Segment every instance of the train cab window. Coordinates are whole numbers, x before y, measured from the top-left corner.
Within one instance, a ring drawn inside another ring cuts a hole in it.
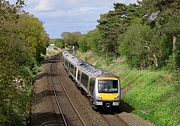
[[[101,93],[118,93],[118,80],[99,80],[98,83],[98,92]]]
[[[78,76],[77,77],[78,81],[80,81],[81,73],[80,69],[79,71],[78,69]]]
[[[89,77],[84,73],[82,72],[81,78],[81,82],[87,89],[88,81]]]
[[[93,94],[93,92],[95,84],[95,80],[91,78],[90,80],[89,89],[90,93]]]

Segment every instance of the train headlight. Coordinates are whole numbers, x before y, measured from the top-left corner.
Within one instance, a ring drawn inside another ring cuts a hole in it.
[[[102,97],[101,96],[97,96],[98,99],[102,99]]]

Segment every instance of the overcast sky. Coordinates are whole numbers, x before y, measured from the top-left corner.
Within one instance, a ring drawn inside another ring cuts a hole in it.
[[[23,9],[27,11],[39,18],[44,24],[45,29],[48,33],[51,38],[55,38],[60,37],[61,33],[64,32],[70,32],[79,31],[82,33],[86,33],[91,30],[95,29],[97,24],[97,19],[99,19],[101,13],[102,14],[108,12],[109,10],[113,10],[113,3],[116,2],[127,4],[136,2],[136,0],[25,0],[26,5]],[[8,0],[12,3],[17,0]]]

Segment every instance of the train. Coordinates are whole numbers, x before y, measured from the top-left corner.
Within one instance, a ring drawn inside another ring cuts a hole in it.
[[[67,71],[70,77],[75,81],[77,86],[89,97],[90,101],[91,104],[94,109],[97,109],[101,107],[106,108],[119,107],[121,98],[121,93],[120,80],[118,76],[111,74],[102,70],[79,59],[75,56],[67,51],[63,51],[62,53],[63,61],[62,61],[66,71]]]

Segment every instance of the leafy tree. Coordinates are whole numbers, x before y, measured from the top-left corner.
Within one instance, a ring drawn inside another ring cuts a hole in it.
[[[28,50],[32,56],[33,57],[35,58],[38,63],[40,63],[42,60],[41,54],[45,54],[46,52],[46,47],[49,40],[47,33],[45,32],[43,27],[42,22],[38,21],[40,20],[31,15],[29,15],[25,13],[25,14],[20,15],[19,22],[19,26],[18,26],[20,30],[21,38],[24,41],[26,46],[29,47]]]
[[[99,29],[96,28],[96,29],[89,32],[88,31],[87,38],[87,45],[94,53],[99,54],[100,53],[99,50],[101,50],[100,47],[100,43],[99,43],[101,39],[100,32],[99,34]]]
[[[162,34],[164,34],[168,37],[168,41],[169,41],[167,45],[169,45],[170,46],[166,48],[170,51],[169,52],[166,57],[168,57],[170,55],[171,58],[169,59],[174,59],[175,65],[176,63],[175,67],[178,67],[179,62],[178,57],[179,49],[180,51],[179,45],[177,42],[177,40],[179,40],[178,36],[180,35],[180,13],[179,15],[180,8],[180,4],[179,0],[154,0],[150,1],[146,0],[143,0],[143,7],[147,9],[145,10],[149,13],[156,12],[154,11],[158,11],[160,12],[157,17],[151,24],[154,23],[154,28]],[[168,49],[171,48],[171,50]],[[171,57],[173,56],[174,58]]]
[[[38,57],[40,54],[45,52],[45,48],[48,41],[48,37],[42,26],[42,23],[36,18],[22,11],[22,7],[24,3],[22,0],[18,0],[15,5],[11,5],[8,1],[0,0],[0,40],[0,86],[0,125],[21,125],[21,121],[26,118],[27,111],[27,107],[30,101],[30,95],[28,92],[28,86],[32,86],[28,79],[33,79],[24,76],[23,77],[21,73],[23,68],[27,68],[27,72],[29,69],[29,73],[32,73],[36,62],[40,59]],[[18,80],[22,80],[21,84]],[[29,76],[29,74],[26,75]]]
[[[80,39],[81,33],[79,32],[71,32],[73,33],[67,32],[63,32],[61,35],[61,36],[64,40],[65,44],[65,46],[78,46],[78,43],[77,45],[78,42],[79,37]]]
[[[0,19],[1,17],[0,24],[0,44],[1,42],[0,51],[0,100],[0,125],[2,124],[13,125],[13,121],[14,123],[15,121],[14,113],[15,115],[14,107],[16,107],[20,104],[16,102],[20,99],[18,99],[18,93],[13,84],[14,76],[17,76],[19,67],[22,63],[24,60],[24,53],[22,53],[24,49],[22,49],[23,44],[22,42],[18,42],[19,40],[17,32],[16,22],[18,17],[17,10],[17,5],[10,5],[8,1],[1,0],[0,3]]]
[[[164,45],[164,41],[166,40],[165,36],[161,36],[159,39],[159,34],[158,36],[157,32],[150,28],[150,26],[141,24],[141,20],[140,19],[136,19],[135,21],[134,19],[132,26],[130,26],[128,30],[125,34],[124,38],[122,40],[120,48],[120,52],[121,52],[127,56],[128,62],[130,65],[134,67],[143,69],[150,66],[154,66],[153,65],[157,67],[163,62],[160,61],[162,61]]]
[[[64,40],[62,39],[56,39],[55,41],[55,45],[60,48],[64,48],[65,46]]]
[[[82,35],[79,39],[78,43],[79,45],[80,51],[82,52],[86,52],[88,50],[87,41],[87,36],[86,35]]]
[[[113,56],[117,56],[119,55],[118,48],[119,44],[119,40],[123,35],[126,31],[131,22],[132,19],[136,16],[140,16],[142,15],[141,8],[138,6],[134,4],[129,5],[127,6],[119,3],[115,3],[117,4],[114,4],[114,11],[109,11],[108,13],[101,15],[100,21],[99,19],[98,22],[98,26],[97,26],[99,30],[101,38],[103,38],[100,40],[101,50],[102,48],[101,52],[107,56],[109,55]]]

